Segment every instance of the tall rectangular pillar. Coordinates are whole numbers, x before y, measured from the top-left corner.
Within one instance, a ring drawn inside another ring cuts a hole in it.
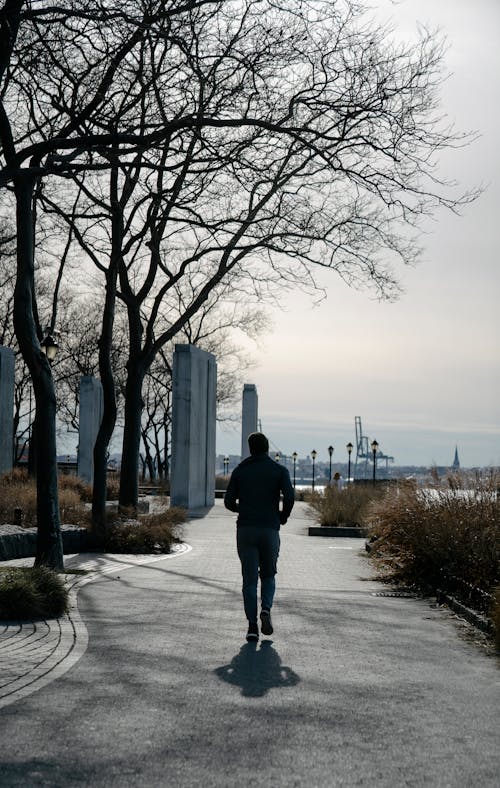
[[[78,463],[78,476],[89,483],[93,483],[94,462],[93,457],[93,452],[103,413],[103,395],[101,382],[92,376],[83,376],[80,380],[79,428]]]
[[[215,497],[216,403],[217,370],[215,356],[192,345],[175,345],[173,368],[171,489],[171,505],[194,509],[213,505]]]
[[[247,439],[250,434],[257,431],[258,421],[258,398],[256,386],[253,384],[244,384],[242,400],[242,424],[241,447],[241,458],[242,460],[249,456],[249,451]]]
[[[0,475],[11,470],[13,466],[13,418],[14,396],[15,366],[15,355],[11,348],[0,346]]]

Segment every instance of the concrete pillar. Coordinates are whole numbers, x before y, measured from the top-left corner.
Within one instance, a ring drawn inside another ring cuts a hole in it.
[[[256,386],[253,384],[244,384],[242,400],[242,425],[241,448],[241,458],[242,460],[249,456],[249,452],[247,439],[250,434],[257,431],[258,423],[258,398]]]
[[[217,370],[215,356],[192,345],[175,345],[173,368],[171,491],[171,505],[184,507],[190,509],[213,506],[215,497],[215,473],[216,401]]]
[[[91,376],[83,376],[80,381],[79,428],[78,463],[78,476],[89,483],[93,483],[93,473],[94,469],[93,454],[96,439],[103,415],[103,395],[101,381]]]
[[[11,348],[0,346],[0,475],[11,470],[13,466],[13,418],[14,396],[14,372],[15,358],[14,353]]]

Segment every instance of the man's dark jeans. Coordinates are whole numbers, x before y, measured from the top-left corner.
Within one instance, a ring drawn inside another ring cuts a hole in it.
[[[260,569],[261,587],[261,608],[271,609],[273,602],[275,590],[275,577],[280,545],[280,534],[278,530],[273,528],[253,526],[238,526],[237,531],[237,548],[242,568],[243,584],[242,588],[245,614],[249,622],[257,622],[257,586]]]

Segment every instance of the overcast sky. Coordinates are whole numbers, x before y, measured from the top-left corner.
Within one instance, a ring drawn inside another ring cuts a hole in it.
[[[500,465],[500,373],[499,369],[500,289],[499,285],[500,125],[498,100],[500,69],[500,4],[499,0],[400,0],[372,0],[382,13],[391,16],[405,38],[412,34],[418,21],[443,29],[449,45],[445,63],[452,75],[443,89],[443,108],[461,130],[478,130],[482,137],[470,147],[454,154],[451,175],[467,186],[487,184],[486,192],[458,218],[441,212],[427,228],[422,260],[418,267],[400,271],[405,293],[397,303],[380,303],[347,287],[333,274],[323,279],[329,297],[317,308],[299,292],[285,301],[283,312],[273,313],[273,330],[252,353],[259,362],[246,381],[257,385],[261,425],[275,447],[288,454],[296,450],[303,457],[315,448],[319,459],[327,460],[327,445],[335,446],[334,460],[346,460],[345,444],[355,443],[354,416],[361,416],[365,435],[378,440],[382,451],[395,457],[396,464],[450,465],[457,445],[462,466]],[[241,438],[239,429],[218,430],[217,452],[239,454]]]

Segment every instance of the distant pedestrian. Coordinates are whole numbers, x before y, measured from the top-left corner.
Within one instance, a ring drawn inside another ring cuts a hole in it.
[[[245,614],[248,621],[247,641],[257,641],[259,637],[257,609],[257,591],[259,572],[261,583],[261,630],[264,635],[271,635],[273,631],[271,613],[275,592],[275,578],[280,545],[280,525],[286,523],[294,504],[294,492],[287,468],[268,457],[269,445],[267,437],[258,431],[248,437],[250,455],[237,466],[231,476],[224,500],[226,508],[237,513],[237,550],[241,563],[243,582],[242,590]],[[280,511],[280,498],[283,494],[283,504]]]
[[[339,491],[341,491],[344,487],[344,481],[342,477],[339,472],[335,472],[332,483],[335,488]]]

